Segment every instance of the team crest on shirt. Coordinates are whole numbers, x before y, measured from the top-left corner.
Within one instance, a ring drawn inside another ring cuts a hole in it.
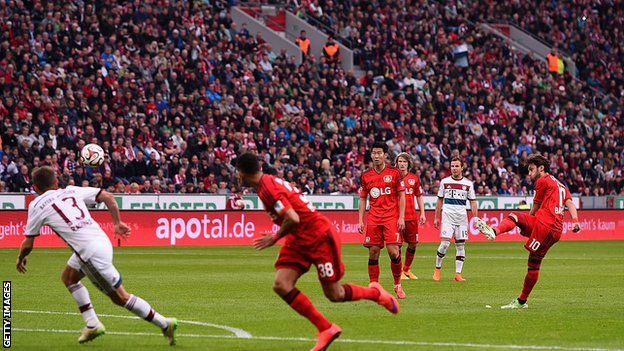
[[[383,181],[384,179],[384,182],[388,183],[392,181],[392,176],[387,175],[389,176],[384,176]]]
[[[415,184],[415,180],[413,179],[409,179],[408,181],[409,185],[413,185],[412,186]]]
[[[465,186],[462,186],[462,190],[465,190],[463,191],[467,190],[467,186],[463,185]]]

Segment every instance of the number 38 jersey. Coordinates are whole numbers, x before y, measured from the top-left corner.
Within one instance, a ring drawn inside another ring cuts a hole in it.
[[[285,238],[285,244],[295,243],[302,246],[310,245],[315,243],[325,235],[332,225],[328,218],[317,212],[313,205],[297,188],[292,186],[288,181],[264,173],[257,189],[258,196],[263,203],[266,211],[269,215],[274,223],[278,225],[282,225],[284,213],[289,209],[292,209],[298,214],[300,221],[299,225],[290,233]]]
[[[360,201],[366,201],[367,195],[370,205],[368,220],[368,224],[384,224],[390,222],[397,221],[399,217],[399,193],[405,190],[402,184],[402,175],[398,169],[387,165],[379,174],[372,168],[361,175],[361,186],[359,190],[360,196]]]
[[[81,260],[86,261],[103,245],[111,245],[109,239],[99,225],[91,216],[86,205],[95,203],[101,189],[97,188],[68,186],[67,188],[47,191],[29,204],[28,217],[25,236],[39,236],[42,225],[47,225],[71,247]]]
[[[534,204],[538,204],[541,206],[535,214],[537,220],[549,228],[563,231],[562,221],[563,223],[565,201],[572,198],[568,188],[561,183],[550,174],[546,174],[537,180],[534,187],[535,191]]]

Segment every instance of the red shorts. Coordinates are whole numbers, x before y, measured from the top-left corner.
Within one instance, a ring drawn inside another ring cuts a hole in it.
[[[403,233],[403,241],[409,244],[414,244],[418,243],[418,230],[419,224],[418,220],[407,220],[409,221],[405,221],[405,230]]]
[[[520,226],[521,231],[521,235],[529,238],[524,246],[528,251],[533,252],[542,257],[544,257],[551,247],[557,242],[558,242],[561,236],[561,231],[556,230],[548,227],[539,222],[535,216],[519,213],[514,213],[519,219],[519,223],[524,224]]]
[[[398,226],[397,221],[392,221],[387,223],[381,224],[373,224],[369,223],[366,229],[366,233],[364,245],[365,247],[376,246],[384,247],[384,243],[389,245],[393,244],[398,245],[402,245],[402,237],[398,230]]]
[[[341,259],[341,248],[339,238],[332,226],[315,244],[304,246],[300,246],[295,243],[287,243],[281,247],[275,264],[276,270],[284,268],[294,269],[302,274],[306,273],[313,263],[317,269],[318,278],[322,282],[337,282],[344,276],[344,265]]]

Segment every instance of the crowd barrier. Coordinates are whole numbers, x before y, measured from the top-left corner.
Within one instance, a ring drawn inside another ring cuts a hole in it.
[[[195,211],[122,211],[122,219],[133,229],[129,239],[119,242],[123,246],[208,246],[231,245],[250,245],[254,239],[267,232],[274,232],[277,228],[263,211],[215,211],[209,212]],[[566,213],[562,240],[624,240],[624,232],[616,229],[624,227],[624,217],[622,211],[610,210],[579,210],[579,217],[582,230],[578,233],[571,232],[571,217]],[[0,226],[0,248],[18,248],[22,240],[27,220],[27,210],[3,211]],[[343,243],[362,243],[364,237],[357,232],[358,214],[354,209],[349,211],[320,211],[331,219]],[[440,232],[433,227],[434,211],[426,211],[427,223],[419,228],[419,242],[438,242]],[[63,247],[66,245],[48,227],[44,227],[35,243],[35,247]],[[113,226],[108,211],[91,211],[95,220],[99,222],[114,243],[118,244],[117,239],[113,239]],[[491,210],[479,212],[479,216],[495,228],[511,211]],[[498,237],[497,241],[524,241],[517,230]],[[486,241],[487,239],[472,227],[471,219],[469,234],[469,241]]]

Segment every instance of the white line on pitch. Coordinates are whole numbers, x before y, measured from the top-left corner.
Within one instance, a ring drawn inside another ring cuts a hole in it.
[[[179,319],[179,323],[180,322],[187,324],[197,325],[201,326],[212,327],[225,330],[231,332],[238,338],[252,338],[251,334],[241,329],[228,326],[215,324],[196,321],[186,320]],[[67,315],[80,315],[79,313],[73,312],[65,312],[45,311],[23,310],[15,310],[14,312],[22,313],[37,314],[44,314]],[[135,316],[112,315],[108,314],[98,314],[98,316],[114,318],[131,319],[140,319],[139,317]]]
[[[594,348],[553,346],[529,345],[504,345],[484,344],[464,343],[442,342],[426,342],[404,341],[348,339],[339,339],[335,342],[354,344],[374,344],[397,345],[427,346],[450,347],[490,348],[498,349],[547,350],[572,351],[622,351],[622,349]],[[253,336],[248,340],[275,341],[290,341],[313,342],[317,340],[311,338],[289,337]],[[62,333],[80,333],[76,330],[42,329],[13,328],[14,331],[33,332]],[[180,334],[177,335],[181,337],[201,338],[224,339],[240,339],[235,336],[212,335],[204,334]],[[106,334],[114,335],[135,336],[160,336],[161,334],[141,332],[121,332],[107,331]]]

